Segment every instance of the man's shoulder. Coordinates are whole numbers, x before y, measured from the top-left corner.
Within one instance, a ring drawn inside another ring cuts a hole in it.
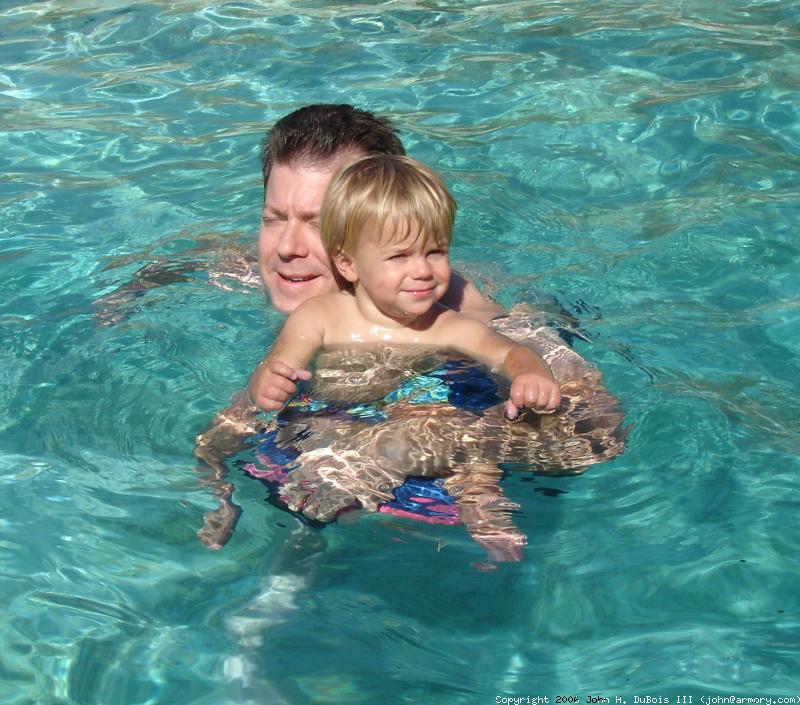
[[[317,314],[322,311],[327,311],[339,309],[346,307],[348,303],[348,297],[339,292],[330,292],[316,295],[308,299],[299,305],[295,310],[292,315],[297,314],[305,315],[312,314]]]
[[[476,286],[462,275],[454,271],[451,275],[451,281],[447,292],[441,301],[444,306],[459,312],[466,316],[483,322],[487,322],[504,313],[503,308],[494,301],[484,296]]]

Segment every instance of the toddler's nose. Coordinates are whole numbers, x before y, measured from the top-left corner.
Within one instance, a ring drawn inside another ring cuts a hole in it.
[[[425,279],[432,277],[432,271],[430,265],[425,257],[419,257],[415,259],[414,264],[413,273],[416,278]]]

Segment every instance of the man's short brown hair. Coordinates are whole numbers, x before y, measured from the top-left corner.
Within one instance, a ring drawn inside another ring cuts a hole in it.
[[[262,175],[265,190],[273,164],[287,164],[297,161],[312,163],[323,163],[346,151],[364,154],[405,154],[404,147],[397,136],[395,128],[388,119],[346,104],[315,104],[298,109],[280,119],[267,133],[261,145]]]

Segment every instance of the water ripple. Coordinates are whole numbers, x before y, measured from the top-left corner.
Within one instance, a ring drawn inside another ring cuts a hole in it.
[[[390,1],[375,5],[283,0],[138,2],[122,8],[102,0],[5,2],[0,10],[0,88],[2,185],[0,189],[0,481],[4,490],[0,552],[7,608],[0,624],[4,699],[16,702],[373,702],[394,691],[410,701],[472,702],[529,691],[590,693],[796,690],[797,597],[792,579],[800,537],[786,517],[796,513],[798,335],[799,77],[795,5],[771,1],[591,2]],[[313,532],[265,502],[261,486],[233,476],[243,521],[225,552],[209,553],[194,536],[214,498],[195,478],[192,437],[244,382],[280,322],[247,278],[261,195],[257,145],[268,123],[307,101],[349,101],[392,116],[412,154],[440,169],[460,201],[454,259],[504,303],[532,301],[579,335],[575,347],[599,366],[634,426],[626,454],[577,478],[510,477],[502,485],[530,542],[527,562],[490,572],[475,569],[476,549],[463,531],[371,515]]]

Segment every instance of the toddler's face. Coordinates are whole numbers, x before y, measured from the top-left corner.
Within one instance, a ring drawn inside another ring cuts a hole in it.
[[[350,264],[345,264],[342,273],[346,278],[362,287],[379,309],[385,314],[400,321],[412,319],[426,313],[446,292],[450,282],[451,273],[447,248],[422,235],[419,231],[413,232],[399,240],[392,239],[390,232],[378,239],[367,236],[362,238],[354,255],[347,258]]]

